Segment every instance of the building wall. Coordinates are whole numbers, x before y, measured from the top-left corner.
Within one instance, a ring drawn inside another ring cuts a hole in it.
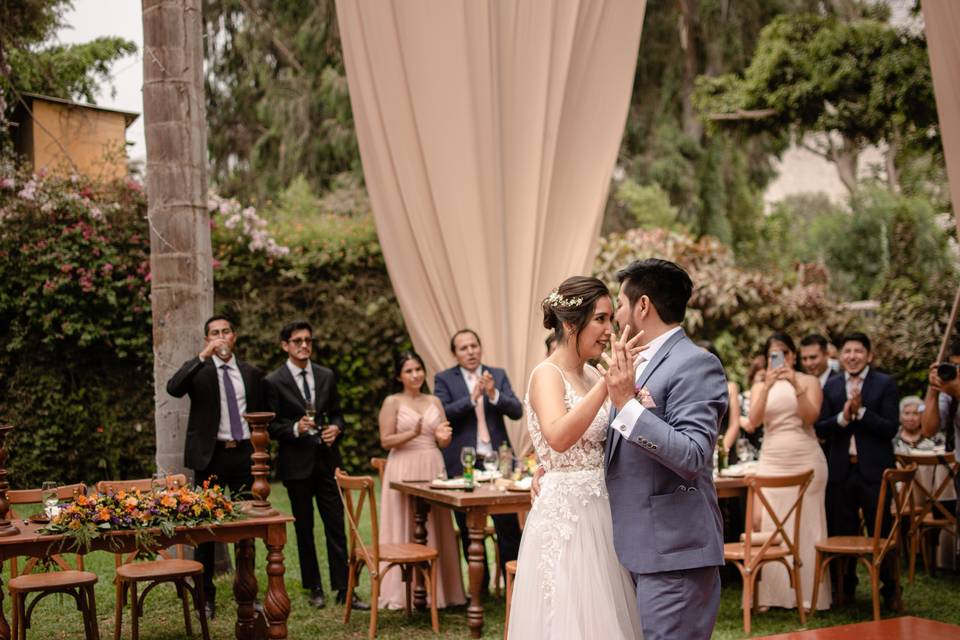
[[[75,170],[92,177],[106,179],[122,178],[127,174],[125,144],[125,119],[123,114],[66,105],[34,99],[32,106],[33,115],[32,132],[34,172],[43,169],[53,172],[71,173]],[[64,150],[69,158],[65,157]]]

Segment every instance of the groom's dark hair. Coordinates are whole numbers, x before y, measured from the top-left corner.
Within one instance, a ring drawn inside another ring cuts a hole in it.
[[[617,273],[617,278],[632,308],[641,296],[647,295],[663,322],[670,324],[683,322],[687,304],[692,294],[693,284],[688,273],[675,263],[661,259],[651,258],[634,262]]]

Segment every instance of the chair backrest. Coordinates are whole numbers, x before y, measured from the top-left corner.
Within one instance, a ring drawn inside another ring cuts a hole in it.
[[[874,560],[878,561],[892,549],[898,549],[899,534],[902,518],[909,517],[913,502],[914,480],[917,469],[916,464],[900,469],[891,468],[884,470],[874,525],[873,544]],[[884,508],[887,503],[888,492],[893,496],[894,504],[894,511],[890,529],[885,536],[882,532],[882,525],[885,517]]]
[[[374,489],[376,483],[371,476],[350,476],[338,468],[335,473],[336,481],[344,504],[350,532],[350,552],[351,558],[356,557],[362,558],[372,576],[378,575],[379,569],[379,536],[376,501]],[[371,528],[371,539],[369,543],[365,542],[360,532],[360,527],[365,507],[369,509]]]
[[[748,491],[745,527],[744,566],[754,568],[763,562],[763,557],[767,550],[780,541],[788,547],[798,567],[800,562],[798,543],[802,511],[803,498],[813,478],[813,469],[796,474],[784,476],[747,476],[746,481]],[[754,548],[752,543],[754,512],[758,503],[771,519],[775,528],[758,548]],[[795,500],[785,512],[778,513],[765,494],[763,489],[784,489],[797,487],[797,494]],[[787,531],[787,521],[793,516],[793,525],[791,533]]]
[[[103,480],[97,483],[96,487],[97,493],[104,493],[124,491],[134,491],[149,492],[153,490],[153,479],[149,478],[142,479],[120,480]],[[177,488],[187,486],[187,477],[183,474],[166,475],[166,488]],[[181,559],[185,557],[185,548],[183,543],[170,548],[174,550],[172,555],[168,550],[159,550],[158,555],[166,560],[176,557]],[[134,561],[142,555],[142,551],[138,550],[129,554],[125,557],[123,553],[115,553],[115,567]]]
[[[8,518],[13,521],[18,518],[14,505],[43,505],[43,489],[20,489],[18,490],[8,490],[6,495],[10,506]],[[71,500],[78,495],[86,494],[86,486],[82,483],[58,486],[56,490],[58,501]],[[10,572],[12,577],[22,574],[32,573],[39,563],[40,559],[34,557],[28,558],[22,568],[18,566],[17,557],[10,559]],[[62,570],[68,570],[75,569],[59,554],[53,554],[48,558]],[[82,554],[76,554],[76,569],[83,570],[83,558]]]
[[[383,480],[386,467],[387,463],[387,459],[379,457],[374,457],[370,459],[371,466],[378,472],[381,485],[381,491],[383,491]]]

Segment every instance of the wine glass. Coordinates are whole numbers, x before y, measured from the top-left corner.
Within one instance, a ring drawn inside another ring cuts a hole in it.
[[[476,460],[476,452],[474,447],[466,446],[461,449],[460,456],[460,461],[465,468],[473,468]]]
[[[52,481],[43,481],[41,487],[41,498],[44,505],[44,512],[48,518],[52,518],[59,502],[57,494],[57,483]]]
[[[167,474],[164,470],[159,470],[153,474],[151,480],[151,488],[153,493],[157,494],[162,493],[166,488]]]
[[[495,451],[488,451],[483,456],[483,468],[491,478],[491,479],[497,477],[497,473],[499,469],[499,454]]]
[[[737,440],[736,445],[737,457],[739,462],[746,462],[752,460],[753,456],[752,448],[749,442],[746,438],[741,438]]]
[[[311,400],[306,400],[305,405],[305,417],[315,421],[316,413],[316,408],[314,402]],[[307,432],[311,435],[316,435],[317,429],[314,427]]]

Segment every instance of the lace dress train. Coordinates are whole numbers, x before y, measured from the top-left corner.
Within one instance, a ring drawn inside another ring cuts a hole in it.
[[[564,453],[553,451],[543,438],[537,418],[527,401],[528,426],[540,461],[546,471],[541,481],[541,491],[526,521],[519,551],[517,576],[514,585],[508,631],[508,638],[522,640],[537,638],[561,639],[601,638],[605,639],[641,638],[642,634],[636,607],[635,588],[629,574],[618,561],[613,543],[612,520],[604,478],[603,458],[608,418],[607,409],[602,409],[579,441]],[[580,399],[565,378],[565,400],[568,410]]]

